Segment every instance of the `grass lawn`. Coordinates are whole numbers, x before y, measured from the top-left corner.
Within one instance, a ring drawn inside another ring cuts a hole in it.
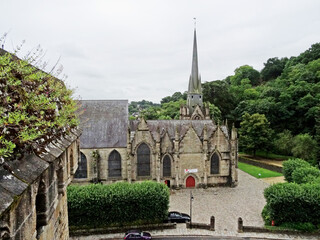
[[[263,178],[274,177],[283,176],[283,174],[281,173],[276,172],[272,171],[262,168],[247,164],[246,163],[238,162],[238,168],[243,171],[257,178]]]

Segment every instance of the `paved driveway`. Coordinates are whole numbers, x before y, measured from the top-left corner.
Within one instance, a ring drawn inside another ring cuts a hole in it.
[[[215,217],[215,227],[217,232],[235,232],[237,229],[237,218],[242,217],[245,226],[263,226],[264,224],[261,215],[261,211],[266,203],[263,194],[264,189],[270,185],[245,173],[238,169],[239,185],[234,188],[223,187],[203,189],[188,189],[172,191],[170,198],[170,205],[169,209],[179,211],[190,214],[190,192],[192,191],[194,198],[192,205],[192,222],[209,223],[212,215]]]

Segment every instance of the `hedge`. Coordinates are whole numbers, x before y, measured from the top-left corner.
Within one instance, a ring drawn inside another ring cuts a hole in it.
[[[274,220],[276,225],[280,225],[283,223],[306,222],[310,222],[315,225],[320,224],[320,185],[308,183],[309,184],[285,183],[279,183],[271,186],[265,189],[264,194],[267,204],[263,210],[262,215],[267,225],[270,225],[272,219]]]
[[[304,167],[310,167],[311,165],[307,162],[304,160],[297,158],[295,159],[290,159],[286,161],[283,162],[283,173],[286,181],[291,182],[293,182],[292,175],[293,171],[299,168]]]
[[[68,204],[69,224],[72,226],[104,226],[114,224],[124,224],[138,222],[149,223],[165,219],[167,216],[169,204],[169,190],[166,185],[154,182],[147,181],[145,182],[132,184],[125,182],[117,183],[109,185],[93,184],[83,186],[73,185],[68,187],[67,195],[68,199]]]
[[[314,167],[302,167],[293,171],[292,176],[293,183],[294,182],[299,184],[315,182],[317,181],[318,183],[320,179],[320,171],[318,168]]]

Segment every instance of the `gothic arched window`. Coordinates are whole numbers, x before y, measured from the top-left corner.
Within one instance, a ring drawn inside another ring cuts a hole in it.
[[[171,157],[170,159],[169,155],[165,155],[165,157],[163,159],[163,176],[166,177],[170,177],[171,175]]]
[[[138,147],[137,152],[137,175],[140,176],[150,176],[150,150],[147,144],[143,143]]]
[[[108,177],[121,177],[121,156],[118,151],[114,150],[110,153],[108,160]]]
[[[212,174],[219,174],[219,164],[220,160],[219,155],[215,152],[211,157],[210,172]]]
[[[75,173],[74,177],[77,178],[87,178],[87,159],[85,155],[81,152],[80,153],[80,160],[78,164],[78,168]]]

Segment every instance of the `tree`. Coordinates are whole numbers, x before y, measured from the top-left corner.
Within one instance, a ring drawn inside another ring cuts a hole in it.
[[[317,148],[318,147],[316,141],[308,134],[300,134],[296,136],[295,136],[293,140],[294,145],[292,149],[293,156],[304,159],[313,165],[315,165],[316,154]]]
[[[246,112],[242,117],[243,119],[241,123],[240,122],[241,127],[239,131],[240,133],[240,137],[239,141],[240,143],[240,147],[245,151],[253,152],[255,157],[257,150],[264,150],[268,151],[270,149],[271,143],[272,130],[269,126],[270,124],[264,114],[260,114],[256,113],[251,115]]]
[[[230,84],[226,82],[228,81],[222,80],[215,80],[217,81],[206,82],[202,85],[203,93],[203,97],[204,101],[208,102],[215,105],[221,112],[221,116],[223,120],[224,119],[231,117],[227,115],[229,115],[231,111],[235,108],[235,100],[233,96],[230,91]]]
[[[260,73],[252,67],[248,65],[245,65],[240,67],[235,70],[235,75],[233,76],[231,76],[230,80],[232,85],[240,85],[242,80],[247,78],[248,80],[249,78],[249,83],[254,86],[258,85],[260,82]]]
[[[288,58],[282,58],[280,59],[276,57],[272,58],[269,58],[265,64],[264,62],[264,67],[261,71],[261,76],[263,81],[268,81],[272,79],[274,79],[281,75],[282,72],[285,67],[286,63],[288,60]]]
[[[186,100],[187,98],[187,92],[184,92],[183,94],[180,92],[175,92],[172,96],[168,96],[163,98],[162,97],[161,104],[167,103],[172,101],[175,102],[181,100],[181,99]]]
[[[278,134],[277,133],[277,137],[274,141],[274,148],[276,151],[278,153],[286,155],[290,155],[292,154],[293,142],[293,137],[290,131],[286,129],[284,131]]]

